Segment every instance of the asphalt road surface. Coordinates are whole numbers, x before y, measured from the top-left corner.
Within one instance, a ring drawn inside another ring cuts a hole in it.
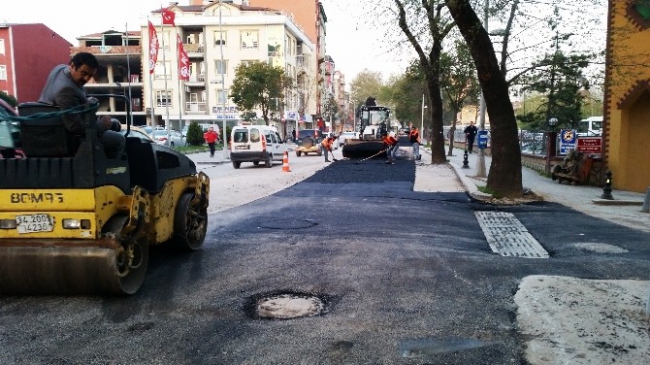
[[[470,200],[466,192],[414,192],[415,162],[402,160],[392,166],[375,159],[360,164],[347,160],[336,162],[284,190],[211,215],[209,235],[201,251],[183,255],[163,249],[153,251],[146,281],[139,292],[129,297],[0,297],[0,364],[528,364],[525,358],[527,336],[521,335],[516,321],[517,309],[514,299],[523,277],[534,275],[553,275],[594,279],[648,279],[649,250],[648,234],[579,213],[558,204],[543,202],[518,206],[497,206]],[[549,253],[550,259],[532,259],[494,255],[474,215],[478,211],[513,213]],[[611,242],[629,251],[623,255],[610,255],[579,249],[579,243]],[[302,313],[315,314],[291,319],[266,318]],[[252,168],[250,178],[263,182]]]

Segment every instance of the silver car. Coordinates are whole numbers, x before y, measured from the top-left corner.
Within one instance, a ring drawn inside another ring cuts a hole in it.
[[[153,139],[157,144],[166,146],[172,148],[179,146],[185,146],[185,138],[180,132],[173,130],[169,132],[169,140],[168,137],[168,130],[154,130],[152,134]]]

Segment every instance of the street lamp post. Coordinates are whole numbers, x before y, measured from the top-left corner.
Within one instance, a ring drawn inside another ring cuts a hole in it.
[[[229,158],[227,150],[228,140],[227,142],[226,123],[226,103],[227,93],[225,93],[225,78],[226,72],[224,64],[223,42],[222,21],[222,2],[223,1],[219,0],[219,22],[220,44],[220,56],[222,77],[221,78],[221,91],[224,95],[222,109],[222,134],[221,132],[223,143],[223,157],[225,161]]]
[[[548,121],[549,130],[547,134],[547,142],[546,161],[545,172],[550,175],[551,170],[550,166],[551,162],[551,157],[555,155],[554,150],[551,154],[552,149],[554,149],[555,143],[551,143],[555,141],[555,135],[554,128],[558,123],[558,119],[554,117],[550,117]]]

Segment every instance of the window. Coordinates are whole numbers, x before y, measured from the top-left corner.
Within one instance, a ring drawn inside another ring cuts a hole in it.
[[[214,33],[215,45],[221,45],[226,46],[227,36],[227,32],[223,31],[215,31]]]
[[[167,106],[171,107],[172,105],[172,95],[171,91],[167,90],[167,91],[163,90],[160,90],[156,91],[156,107],[167,107]]]
[[[217,104],[225,104],[227,101],[227,90],[216,90],[217,100]]]
[[[4,65],[0,65],[0,80],[7,80],[7,73],[6,66]]]
[[[171,68],[170,61],[166,61],[163,67],[163,62],[158,61],[156,64],[154,71],[154,75],[155,79],[171,79]]]
[[[258,31],[242,31],[241,36],[241,49],[257,49],[258,47]]]
[[[256,61],[257,60],[242,60],[241,59],[240,64],[248,66],[252,64],[252,63]]]
[[[254,143],[257,142],[259,142],[261,139],[261,135],[259,130],[255,128],[251,128],[250,131],[250,141]]]
[[[223,64],[221,60],[215,60],[215,73],[218,75],[225,75],[227,74],[228,66],[228,61],[226,60],[223,61]]]
[[[0,54],[5,54],[5,43],[4,39],[0,39]]]

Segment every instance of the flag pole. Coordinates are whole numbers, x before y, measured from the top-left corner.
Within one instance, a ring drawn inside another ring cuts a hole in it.
[[[164,76],[165,98],[166,123],[167,137],[167,143],[170,144],[171,129],[171,125],[169,111],[168,84],[167,81],[166,59],[165,54],[166,54],[165,50],[163,20],[162,11],[163,9],[161,4],[161,39],[163,54],[163,68]]]
[[[184,125],[182,118],[183,101],[182,101],[184,93],[185,93],[184,89],[181,88],[181,79],[180,70],[177,66],[178,78],[177,76],[178,82],[178,87],[179,93],[178,97],[179,101],[179,127],[182,132]],[[177,40],[181,42],[180,36],[177,29],[176,30]],[[181,52],[180,51],[179,47],[177,45],[177,53]],[[181,55],[179,54],[178,54],[176,59],[180,59]]]

